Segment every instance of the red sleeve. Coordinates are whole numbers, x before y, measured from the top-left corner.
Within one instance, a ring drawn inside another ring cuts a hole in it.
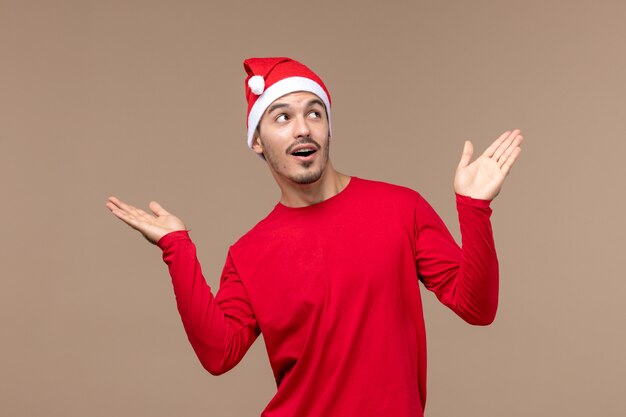
[[[488,200],[479,200],[456,194],[456,201],[462,239],[462,250],[456,243],[441,219],[427,202],[420,196],[416,210],[416,260],[420,279],[428,289],[434,292],[439,300],[470,324],[489,325],[495,318],[498,301],[498,263],[490,220],[492,211]]]
[[[232,368],[240,361],[260,332],[244,287],[233,264],[229,253],[221,277],[220,288],[215,297],[202,274],[201,268],[196,255],[196,248],[186,231],[176,231],[163,236],[157,244],[163,251],[163,259],[169,267],[178,309],[189,340],[194,350],[205,369],[215,376],[224,373]]]

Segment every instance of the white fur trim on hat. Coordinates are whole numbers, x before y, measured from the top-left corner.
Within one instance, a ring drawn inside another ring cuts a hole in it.
[[[323,88],[316,82],[308,78],[302,77],[289,77],[276,82],[266,89],[258,98],[252,107],[248,116],[248,146],[252,149],[254,134],[257,126],[264,112],[268,106],[277,99],[287,94],[298,91],[305,91],[310,92],[318,96],[325,105],[330,129],[330,103],[327,95]],[[256,77],[256,76],[250,78],[249,82]]]

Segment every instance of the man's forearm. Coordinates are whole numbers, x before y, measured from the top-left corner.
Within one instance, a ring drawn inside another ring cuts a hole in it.
[[[257,335],[254,318],[247,305],[223,309],[206,282],[196,255],[196,248],[185,230],[168,234],[158,241],[158,245],[163,251],[163,259],[168,265],[176,298],[177,305],[186,333],[193,348],[202,364],[211,374],[218,375],[228,371],[239,362]],[[237,290],[236,285],[229,283],[229,287],[226,291]]]

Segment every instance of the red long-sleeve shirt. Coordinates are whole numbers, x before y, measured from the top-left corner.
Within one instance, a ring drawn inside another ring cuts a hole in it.
[[[277,393],[262,413],[262,417],[348,417],[410,417],[422,416],[426,397],[426,338],[418,280],[435,293],[439,300],[469,323],[483,325],[491,323],[496,313],[498,293],[498,266],[491,228],[489,201],[456,195],[462,238],[462,251],[437,214],[417,192],[403,187],[353,177],[342,192],[318,204],[299,208],[289,208],[279,203],[270,214],[230,248],[215,298],[203,277],[194,246],[186,231],[172,232],[158,242],[171,274],[178,307],[188,338],[203,366],[214,375],[226,372],[238,363],[259,334],[263,334],[270,362],[277,384]]]

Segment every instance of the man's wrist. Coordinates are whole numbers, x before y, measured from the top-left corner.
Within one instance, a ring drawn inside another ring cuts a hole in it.
[[[177,230],[168,233],[161,237],[155,244],[163,251],[167,248],[173,244],[178,241],[185,240],[191,240],[189,235],[188,230]]]
[[[457,203],[460,204],[468,205],[481,208],[490,208],[490,205],[493,200],[481,199],[474,198],[456,193],[455,194]]]

